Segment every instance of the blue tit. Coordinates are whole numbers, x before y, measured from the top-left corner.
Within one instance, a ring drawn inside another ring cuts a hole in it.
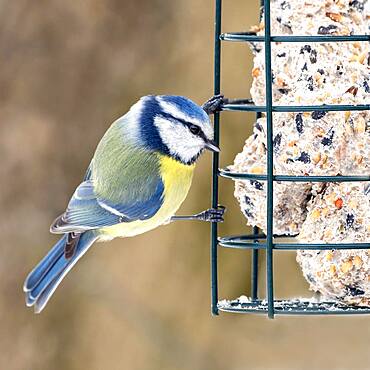
[[[204,150],[220,151],[213,139],[213,130],[208,116],[204,109],[185,97],[177,96],[145,96],[135,103],[127,113],[112,124],[99,143],[82,183],[76,189],[64,213],[53,222],[50,228],[51,233],[62,234],[61,238],[31,272],[26,279],[24,285],[27,306],[34,306],[35,312],[40,313],[64,277],[93,244],[98,241],[107,241],[117,237],[129,237],[141,234],[168,222],[183,202],[190,188],[196,161]]]

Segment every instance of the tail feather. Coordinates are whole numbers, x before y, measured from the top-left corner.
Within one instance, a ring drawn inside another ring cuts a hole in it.
[[[40,281],[55,263],[62,256],[64,252],[64,248],[67,240],[67,234],[65,234],[54,246],[48,253],[29,274],[26,279],[24,285],[23,290],[26,292],[31,291]]]
[[[64,277],[72,268],[81,257],[82,257],[97,238],[94,232],[89,231],[82,234],[79,240],[74,254],[72,258],[66,259],[64,253],[64,247],[67,239],[66,235],[61,238],[49,253],[30,274],[27,278],[25,283],[26,301],[27,306],[34,306],[35,312],[37,313],[41,312]]]

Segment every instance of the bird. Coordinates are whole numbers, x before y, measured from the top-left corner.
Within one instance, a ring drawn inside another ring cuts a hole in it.
[[[65,212],[55,219],[50,228],[50,232],[62,236],[46,255],[27,276],[23,287],[26,297],[26,305],[34,308],[34,313],[40,313],[44,308],[64,277],[95,242],[108,241],[118,237],[130,237],[144,233],[176,219],[197,219],[214,222],[222,221],[223,208],[204,211],[194,216],[175,216],[176,212],[185,199],[190,188],[196,161],[206,149],[219,153],[219,147],[213,139],[213,128],[208,115],[220,109],[223,100],[221,95],[213,97],[201,107],[186,97],[171,95],[148,95],[141,98],[121,117],[112,123],[98,144],[93,157],[82,181],[77,187],[69,202]]]

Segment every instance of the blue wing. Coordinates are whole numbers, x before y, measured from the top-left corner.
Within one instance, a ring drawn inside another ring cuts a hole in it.
[[[79,232],[110,226],[123,222],[129,222],[150,219],[159,209],[163,202],[164,184],[159,176],[156,185],[150,195],[147,199],[123,203],[115,202],[96,196],[92,180],[86,180],[79,185],[72,197],[68,205],[66,212],[56,219],[51,226],[50,230],[54,233]]]

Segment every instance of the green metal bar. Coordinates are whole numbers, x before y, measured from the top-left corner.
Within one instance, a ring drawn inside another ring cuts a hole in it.
[[[289,301],[279,300],[275,300],[275,314],[298,315],[342,315],[365,314],[370,314],[370,307],[351,306],[347,306],[334,302],[315,302],[308,300],[295,300]],[[220,310],[225,312],[242,313],[247,313],[264,314],[269,311],[266,302],[260,300],[249,302],[239,302],[239,300],[234,300],[232,301],[220,302],[219,307]]]
[[[284,250],[301,250],[305,249],[310,250],[326,250],[335,248],[338,249],[370,249],[370,242],[358,243],[299,243],[287,242],[277,243],[273,242],[273,249]],[[242,249],[266,249],[266,235],[262,234],[253,234],[255,233],[247,235],[240,235],[220,237],[218,239],[220,246],[224,247]],[[274,240],[284,238],[294,238],[294,236],[284,235],[274,235]]]
[[[370,249],[370,243],[329,243],[325,244],[321,243],[274,243],[274,248],[278,250],[323,250],[336,249],[340,250],[353,249]]]
[[[302,106],[285,106],[281,105],[277,106],[272,106],[272,112],[300,112],[323,111],[361,111],[370,110],[370,104],[365,104],[363,105],[324,105]],[[251,103],[247,103],[243,104],[225,104],[221,110],[228,111],[239,111],[262,112],[266,112],[267,108],[264,106],[257,106]]]
[[[257,300],[258,298],[258,280],[259,258],[259,250],[257,249],[253,249],[252,252],[252,256],[251,279],[251,296],[252,300]],[[255,238],[255,242],[258,242],[257,239],[260,233],[259,229],[257,226],[253,226],[253,237]],[[259,15],[260,21],[262,20],[264,4],[264,0],[260,0],[260,13]],[[257,120],[262,117],[262,113],[260,112],[256,112],[256,118]],[[249,101],[253,103],[252,99]]]
[[[274,175],[273,177],[274,181],[289,182],[347,182],[370,181],[370,175],[362,176],[338,176],[303,176],[281,175]],[[234,179],[247,180],[254,180],[267,181],[267,174],[252,174],[233,172],[223,169],[219,169],[219,176],[226,178]]]
[[[267,227],[266,229],[267,233],[266,242],[267,246],[266,255],[266,271],[268,315],[269,318],[274,318],[274,301],[273,278],[273,180],[273,122],[272,107],[273,103],[272,90],[272,78],[271,55],[271,28],[270,5],[270,0],[265,0],[264,5],[265,35],[264,34],[265,52],[265,66],[266,104],[267,136]]]
[[[217,305],[218,301],[218,266],[217,261],[218,249],[218,224],[212,221],[211,226],[211,311],[213,315],[218,315],[218,309]],[[220,79],[221,59],[220,55],[221,51],[221,44],[220,40],[221,28],[221,20],[222,0],[215,0],[215,19],[214,42],[214,94],[216,95],[220,93],[220,87],[221,83]],[[218,203],[218,178],[219,154],[215,152],[213,153],[212,184],[212,207],[217,209]],[[218,112],[214,114],[214,139],[217,144],[219,144],[219,130],[220,116]]]
[[[310,43],[329,42],[337,42],[370,41],[370,35],[353,35],[347,36],[325,35],[318,35],[316,36],[271,36],[271,42],[285,42],[289,43],[296,42],[306,42]],[[249,32],[231,32],[229,33],[222,33],[219,38],[223,41],[240,42],[265,42],[265,36],[258,36]]]
[[[273,177],[276,181],[280,181],[289,182],[293,180],[295,182],[329,182],[327,181],[334,182],[345,182],[366,181],[370,181],[370,176],[297,176],[281,175],[277,175]]]
[[[274,243],[273,246],[274,249],[283,251],[302,250],[329,250],[334,249],[338,250],[361,249],[370,249],[370,243],[342,243],[344,244],[330,243],[326,244],[318,243]],[[267,248],[266,243],[254,242],[234,242],[220,241],[219,244],[220,246],[225,248],[261,250],[266,250]]]
[[[252,300],[257,300],[258,298],[258,262],[259,250],[257,249],[253,249],[252,252],[252,260],[251,281],[251,296]],[[259,231],[258,227],[253,227],[253,235],[258,237]]]

